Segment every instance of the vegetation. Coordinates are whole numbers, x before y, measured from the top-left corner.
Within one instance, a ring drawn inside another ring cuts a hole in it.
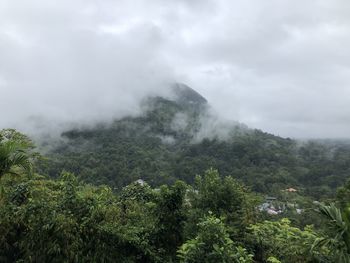
[[[293,263],[302,262],[317,262],[316,258],[321,258],[322,251],[312,250],[312,247],[316,239],[317,235],[313,228],[309,226],[302,230],[296,227],[291,226],[291,221],[285,218],[275,222],[266,221],[252,225],[248,228],[251,232],[252,242],[256,250],[255,257],[258,262],[264,262],[273,256],[284,262],[289,262]]]
[[[41,175],[27,173],[27,169],[15,169],[22,166],[16,162],[11,163],[4,157],[0,165],[7,164],[8,169],[4,171],[0,179],[0,262],[117,262],[186,262],[349,262],[349,206],[344,203],[349,183],[339,190],[336,204],[320,206],[319,213],[314,212],[314,216],[325,217],[325,227],[316,229],[310,225],[302,229],[292,225],[290,220],[284,219],[270,221],[262,219],[261,213],[257,209],[259,197],[231,176],[221,177],[217,170],[210,169],[201,176],[197,176],[193,187],[181,181],[155,188],[142,181],[138,181],[125,186],[119,191],[114,191],[108,186],[95,186],[85,183],[71,173],[63,172],[54,180]],[[20,150],[30,168],[34,163],[31,152],[32,144],[22,144]],[[6,138],[2,137],[0,147],[5,147],[10,143],[20,143],[19,139],[14,137]],[[9,160],[14,158],[10,155],[6,155]],[[26,142],[31,142],[23,136]]]
[[[18,175],[18,168],[23,169],[29,176],[32,172],[32,166],[31,159],[33,156],[28,155],[28,151],[34,146],[29,139],[23,135],[14,130],[2,130],[0,133],[0,178],[6,174]]]
[[[62,142],[41,142],[40,149],[46,156],[38,154],[32,141],[24,135],[14,130],[1,130],[0,136],[0,262],[209,262],[235,262],[239,263],[262,262],[276,263],[281,262],[350,262],[350,180],[346,181],[349,175],[350,159],[350,146],[345,142],[324,141],[298,142],[236,125],[229,128],[225,138],[218,135],[201,139],[206,120],[210,118],[206,101],[196,93],[189,90],[175,100],[152,98],[145,102],[144,115],[115,121],[111,126],[102,125],[91,129],[73,130],[64,132]]]
[[[203,219],[198,225],[199,229],[197,235],[194,239],[189,240],[181,246],[178,252],[180,260],[180,262],[233,262],[246,263],[253,262],[251,253],[249,255],[244,248],[235,245],[229,235],[226,227],[221,220],[211,215],[211,212],[208,216],[203,218]]]
[[[129,117],[116,121],[110,125],[101,125],[94,128],[66,131],[63,135],[62,140],[55,144],[50,142],[42,143],[40,148],[48,158],[37,167],[39,172],[54,178],[63,170],[74,173],[84,181],[96,185],[105,184],[118,189],[141,178],[155,188],[163,184],[172,184],[179,179],[193,185],[196,175],[202,174],[213,166],[223,176],[231,176],[243,182],[254,191],[267,195],[279,196],[282,189],[293,187],[299,190],[299,194],[310,197],[314,200],[333,198],[336,188],[342,186],[349,177],[350,157],[350,146],[347,142],[335,141],[316,141],[300,142],[275,136],[258,130],[251,130],[239,124],[211,130],[211,123],[216,121],[211,118],[207,105],[201,101],[196,104],[161,98],[151,98],[144,103],[144,113],[137,117]]]

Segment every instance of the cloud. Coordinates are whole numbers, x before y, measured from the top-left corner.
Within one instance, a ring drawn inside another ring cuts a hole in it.
[[[159,54],[162,37],[160,30],[156,25],[150,22],[132,24],[124,33],[110,32],[103,29],[108,18],[97,14],[97,6],[87,7],[82,3],[72,6],[69,1],[63,1],[56,5],[42,1],[36,1],[30,5],[26,3],[17,6],[12,2],[5,2],[1,8],[0,20],[2,25],[0,31],[0,46],[1,106],[7,111],[1,119],[1,126],[12,125],[25,128],[23,124],[27,125],[29,120],[43,120],[61,124],[68,122],[88,122],[92,120],[104,120],[137,111],[137,103],[143,96],[164,86],[172,79],[171,69],[161,61]]]
[[[136,114],[139,110],[138,103],[144,95],[163,92],[168,83],[174,81],[185,82],[204,95],[223,118],[238,121],[282,136],[301,137],[350,137],[350,107],[347,101],[350,91],[350,53],[349,49],[350,3],[345,0],[295,1],[289,0],[273,0],[266,2],[256,0],[232,1],[226,0],[184,1],[137,0],[99,1],[91,0],[57,1],[31,0],[27,1],[3,0],[0,5],[0,106],[3,110],[0,120],[0,127],[16,127],[29,132],[44,130],[43,122],[53,130],[62,129],[63,123],[77,122],[86,124],[98,120],[107,120],[127,114]]]

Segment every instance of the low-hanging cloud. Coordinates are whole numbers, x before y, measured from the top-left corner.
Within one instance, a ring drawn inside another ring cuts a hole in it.
[[[42,1],[31,1],[17,4],[12,1],[4,2],[0,8],[0,85],[1,95],[0,102],[3,113],[0,122],[0,127],[14,126],[29,132],[37,132],[41,129],[45,130],[50,126],[54,129],[61,129],[57,126],[72,123],[81,123],[86,124],[92,121],[101,121],[129,114],[137,113],[139,101],[146,95],[158,92],[173,79],[171,69],[163,62],[159,53],[162,43],[162,34],[157,26],[148,22],[132,24],[122,32],[109,31],[105,23],[112,19],[96,13],[99,9],[94,4],[90,8],[82,2],[61,1],[56,5]]]
[[[350,132],[348,99],[350,94],[350,52],[348,48],[350,41],[350,3],[346,0],[297,1],[285,0],[260,1],[256,0],[232,1],[226,0],[184,1],[137,0],[99,1],[89,0],[85,1],[3,0],[0,5],[0,106],[2,110],[0,128],[15,127],[28,132],[37,132],[50,128],[57,131],[66,123],[88,123],[139,113],[138,102],[146,95],[165,92],[167,85],[174,81],[185,82],[205,96],[220,115],[226,119],[234,120],[284,136],[299,137],[349,137]]]

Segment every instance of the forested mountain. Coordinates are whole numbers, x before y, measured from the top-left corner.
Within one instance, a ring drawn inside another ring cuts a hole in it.
[[[149,97],[142,102],[142,115],[119,119],[110,124],[101,124],[91,128],[70,130],[63,133],[61,141],[52,147],[48,141],[51,150],[45,151],[47,159],[39,165],[39,172],[55,177],[63,170],[75,173],[82,180],[96,185],[105,184],[118,189],[138,179],[142,179],[153,186],[172,183],[180,179],[192,185],[195,175],[202,174],[211,167],[217,169],[223,177],[230,175],[250,186],[252,190],[269,195],[276,195],[283,189],[290,187],[298,188],[303,194],[317,198],[333,196],[336,188],[344,183],[349,174],[350,164],[350,145],[343,142],[331,141],[298,141],[269,134],[259,130],[250,129],[239,123],[224,122],[212,113],[209,103],[198,93],[184,84],[175,84],[169,97]]]
[[[142,114],[118,119],[108,124],[100,124],[93,127],[69,130],[63,133],[60,139],[43,141],[37,149],[28,137],[14,130],[0,130],[0,262],[153,262],[212,263],[216,262],[241,263],[350,262],[350,214],[349,210],[350,190],[350,144],[346,141],[319,140],[301,141],[284,138],[249,128],[239,123],[224,123],[212,112],[209,103],[197,92],[182,84],[173,85],[169,97],[149,97],[142,102]]]

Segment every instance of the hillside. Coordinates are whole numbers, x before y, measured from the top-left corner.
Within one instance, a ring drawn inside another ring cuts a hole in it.
[[[116,257],[121,262],[235,262],[239,263],[270,262],[302,263],[307,262],[348,262],[350,253],[348,249],[350,180],[343,184],[348,177],[350,164],[350,145],[348,141],[316,140],[303,142],[277,136],[249,128],[239,123],[225,123],[213,114],[208,103],[200,94],[185,86],[173,86],[173,97],[153,97],[145,99],[141,106],[143,113],[136,117],[126,117],[109,124],[99,124],[92,128],[70,130],[63,133],[59,141],[47,141],[39,147],[46,158],[37,154],[34,143],[26,136],[12,129],[0,130],[0,262],[115,262]],[[327,205],[321,201],[332,202]]]
[[[280,190],[289,187],[295,187],[305,194],[316,198],[332,196],[335,188],[344,183],[349,174],[350,160],[350,145],[328,142],[314,141],[300,142],[287,138],[283,138],[257,130],[250,129],[238,123],[225,123],[219,120],[211,113],[209,104],[206,99],[192,89],[183,84],[176,84],[172,87],[174,96],[168,98],[154,97],[144,100],[142,104],[143,113],[136,117],[126,117],[115,121],[109,125],[99,125],[93,128],[67,131],[63,133],[61,142],[46,153],[47,161],[40,164],[39,172],[55,177],[63,170],[75,173],[84,181],[98,185],[106,184],[118,189],[138,179],[142,179],[154,186],[173,183],[177,178],[192,184],[195,176],[203,173],[211,167],[218,169],[222,176],[230,175],[242,181],[255,191],[267,194],[278,194]]]

